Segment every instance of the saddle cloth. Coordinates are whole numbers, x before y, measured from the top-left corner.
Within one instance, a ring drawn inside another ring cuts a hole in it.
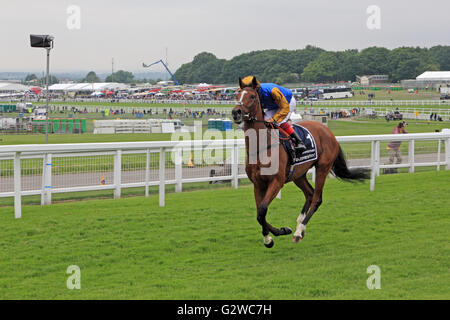
[[[317,147],[313,136],[307,129],[300,125],[296,124],[292,124],[293,129],[294,129],[305,145],[307,149],[298,158],[298,154],[294,160],[292,156],[294,153],[294,146],[291,139],[285,140],[280,140],[287,153],[289,157],[289,163],[294,166],[307,162],[317,160]],[[285,136],[281,131],[279,136],[285,138]]]

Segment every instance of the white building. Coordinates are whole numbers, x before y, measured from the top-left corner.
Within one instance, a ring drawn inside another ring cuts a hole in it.
[[[362,86],[367,86],[379,83],[388,83],[389,81],[389,75],[366,75],[358,76],[357,74],[356,79]]]

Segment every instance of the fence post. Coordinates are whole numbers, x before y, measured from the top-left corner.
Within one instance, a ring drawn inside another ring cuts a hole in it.
[[[445,142],[445,154],[446,170],[450,170],[450,138],[447,138]]]
[[[145,176],[145,197],[148,197],[149,195],[149,189],[150,171],[150,149],[147,149],[146,152],[146,159]]]
[[[175,192],[182,192],[182,148],[178,148],[174,151],[175,153],[175,178],[176,182],[175,187]]]
[[[438,143],[437,159],[437,171],[440,171],[440,166],[441,150],[441,141],[439,138]]]
[[[52,156],[53,155],[45,153],[43,159],[43,167],[42,184],[41,205],[50,205],[51,203],[52,189],[52,184],[51,180],[52,176]]]
[[[21,154],[20,152],[16,152],[14,156],[14,206],[15,218],[21,218],[21,169],[20,158]]]
[[[117,150],[114,156],[114,181],[115,187],[114,194],[114,198],[117,199],[121,197],[121,160],[122,150]]]
[[[42,161],[42,174],[41,193],[41,205],[45,205],[45,195],[46,177],[46,172],[47,154],[44,154]]]
[[[375,145],[376,151],[375,155],[376,157],[376,163],[375,161],[376,167],[376,175],[379,176],[380,176],[380,169],[381,155],[380,145],[381,145],[380,141],[376,141]]]
[[[376,154],[379,153],[379,146],[380,142],[378,141],[372,141],[371,144],[371,169],[370,186],[370,190],[374,192],[375,184],[375,179],[377,172],[379,168],[379,156]]]
[[[232,150],[231,165],[232,185],[235,189],[238,189],[238,176],[239,156],[239,148],[236,141],[234,141]]]
[[[160,148],[159,163],[159,177],[160,181],[159,188],[159,206],[164,208],[165,204],[165,148]]]
[[[410,140],[409,143],[409,151],[408,156],[410,168],[409,166],[409,173],[413,173],[414,171],[414,151],[415,145],[414,140]]]

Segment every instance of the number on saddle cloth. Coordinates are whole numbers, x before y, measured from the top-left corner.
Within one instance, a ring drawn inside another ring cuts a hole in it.
[[[290,164],[295,165],[301,164],[306,162],[313,161],[317,159],[317,149],[313,135],[305,128],[297,124],[293,124],[292,126],[305,145],[306,149],[300,156],[296,155],[293,143],[292,143],[291,139],[286,140],[280,139],[282,144],[289,156],[290,160]],[[280,131],[280,137],[286,138],[285,137]]]

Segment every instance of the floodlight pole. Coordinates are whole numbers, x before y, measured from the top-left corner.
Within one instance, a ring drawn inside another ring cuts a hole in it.
[[[50,56],[50,52],[51,48],[46,48],[47,54],[46,76],[46,127],[45,144],[48,144],[48,140],[49,122],[49,76],[49,68]]]
[[[46,77],[46,119],[45,123],[46,127],[45,139],[45,143],[48,144],[48,135],[49,127],[48,129],[49,121],[49,98],[50,100],[49,91],[49,71],[50,55],[50,51],[53,47],[53,43],[54,37],[49,35],[36,35],[30,34],[30,43],[31,47],[45,48],[47,50],[47,54]]]

